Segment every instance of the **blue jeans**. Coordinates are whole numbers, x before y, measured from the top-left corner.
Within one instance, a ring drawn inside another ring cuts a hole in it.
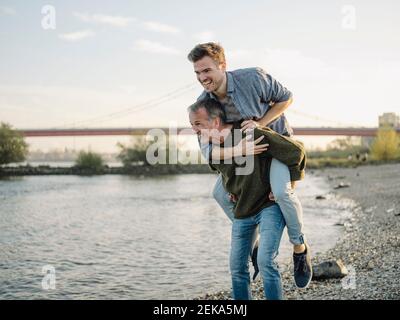
[[[304,243],[304,236],[302,232],[302,217],[303,213],[301,203],[291,187],[290,175],[288,167],[284,164],[276,159],[272,159],[270,170],[270,185],[275,198],[275,201],[279,206],[283,214],[285,220],[290,241],[292,244],[296,245]],[[233,221],[234,217],[233,211],[234,205],[229,198],[229,193],[224,189],[221,176],[219,174],[213,192],[213,196],[222,208],[230,220]]]
[[[257,214],[248,218],[240,219],[233,219],[231,242],[230,267],[232,280],[232,297],[236,300],[251,300],[250,279],[248,259],[252,246],[252,241],[258,225],[259,228],[260,239],[257,259],[261,277],[263,281],[265,297],[269,300],[278,300],[282,299],[282,287],[281,278],[278,267],[275,260],[277,256],[283,230],[285,226],[285,221],[281,211],[278,205],[275,204],[262,210]]]

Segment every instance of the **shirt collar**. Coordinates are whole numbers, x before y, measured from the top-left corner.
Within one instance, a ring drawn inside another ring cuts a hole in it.
[[[231,93],[233,92],[235,88],[234,87],[233,77],[231,73],[232,72],[226,72],[227,82],[227,93]]]
[[[230,93],[234,92],[234,84],[233,77],[231,73],[232,72],[226,72],[227,84],[227,95],[232,94]],[[208,93],[208,96],[216,100],[218,100],[218,99],[215,94],[211,92],[212,93]]]

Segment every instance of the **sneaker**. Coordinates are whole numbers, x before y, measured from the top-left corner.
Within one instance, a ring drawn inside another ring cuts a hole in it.
[[[294,271],[294,275],[295,283],[297,287],[302,289],[307,288],[311,281],[312,277],[312,267],[311,263],[310,250],[307,244],[305,244],[306,248],[304,252],[299,254],[293,253]]]
[[[252,278],[254,282],[255,281],[259,273],[259,269],[257,261],[258,248],[259,244],[258,238],[255,242],[251,255],[251,261],[254,269],[254,273]]]

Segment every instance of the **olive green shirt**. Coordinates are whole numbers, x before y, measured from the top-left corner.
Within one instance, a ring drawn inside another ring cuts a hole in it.
[[[269,128],[264,127],[253,129],[254,141],[261,136],[265,137],[259,144],[269,143],[268,150],[258,155],[252,156],[254,160],[254,167],[250,174],[244,175],[237,175],[237,168],[242,168],[246,166],[246,163],[238,163],[237,158],[219,161],[211,160],[210,165],[211,168],[220,172],[223,182],[226,191],[236,196],[237,200],[234,207],[234,214],[235,218],[246,218],[256,214],[261,210],[276,203],[268,199],[271,189],[269,179],[269,171],[272,158],[275,158],[288,166],[292,182],[303,178],[305,173],[306,157],[305,149],[302,144],[292,139],[277,133]],[[234,141],[233,129],[240,129],[240,122],[235,122],[233,126],[230,134],[220,146],[225,148],[236,144],[240,141]],[[240,138],[244,137],[244,133],[242,133]],[[248,156],[247,161],[250,161]]]

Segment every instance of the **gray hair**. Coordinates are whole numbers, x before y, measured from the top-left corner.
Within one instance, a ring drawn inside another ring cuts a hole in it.
[[[205,109],[208,115],[208,120],[212,120],[216,118],[220,118],[223,124],[224,123],[226,122],[226,118],[225,113],[222,106],[220,102],[214,99],[208,98],[204,99],[199,100],[190,106],[187,109],[189,113],[194,112],[198,112],[201,107]]]

